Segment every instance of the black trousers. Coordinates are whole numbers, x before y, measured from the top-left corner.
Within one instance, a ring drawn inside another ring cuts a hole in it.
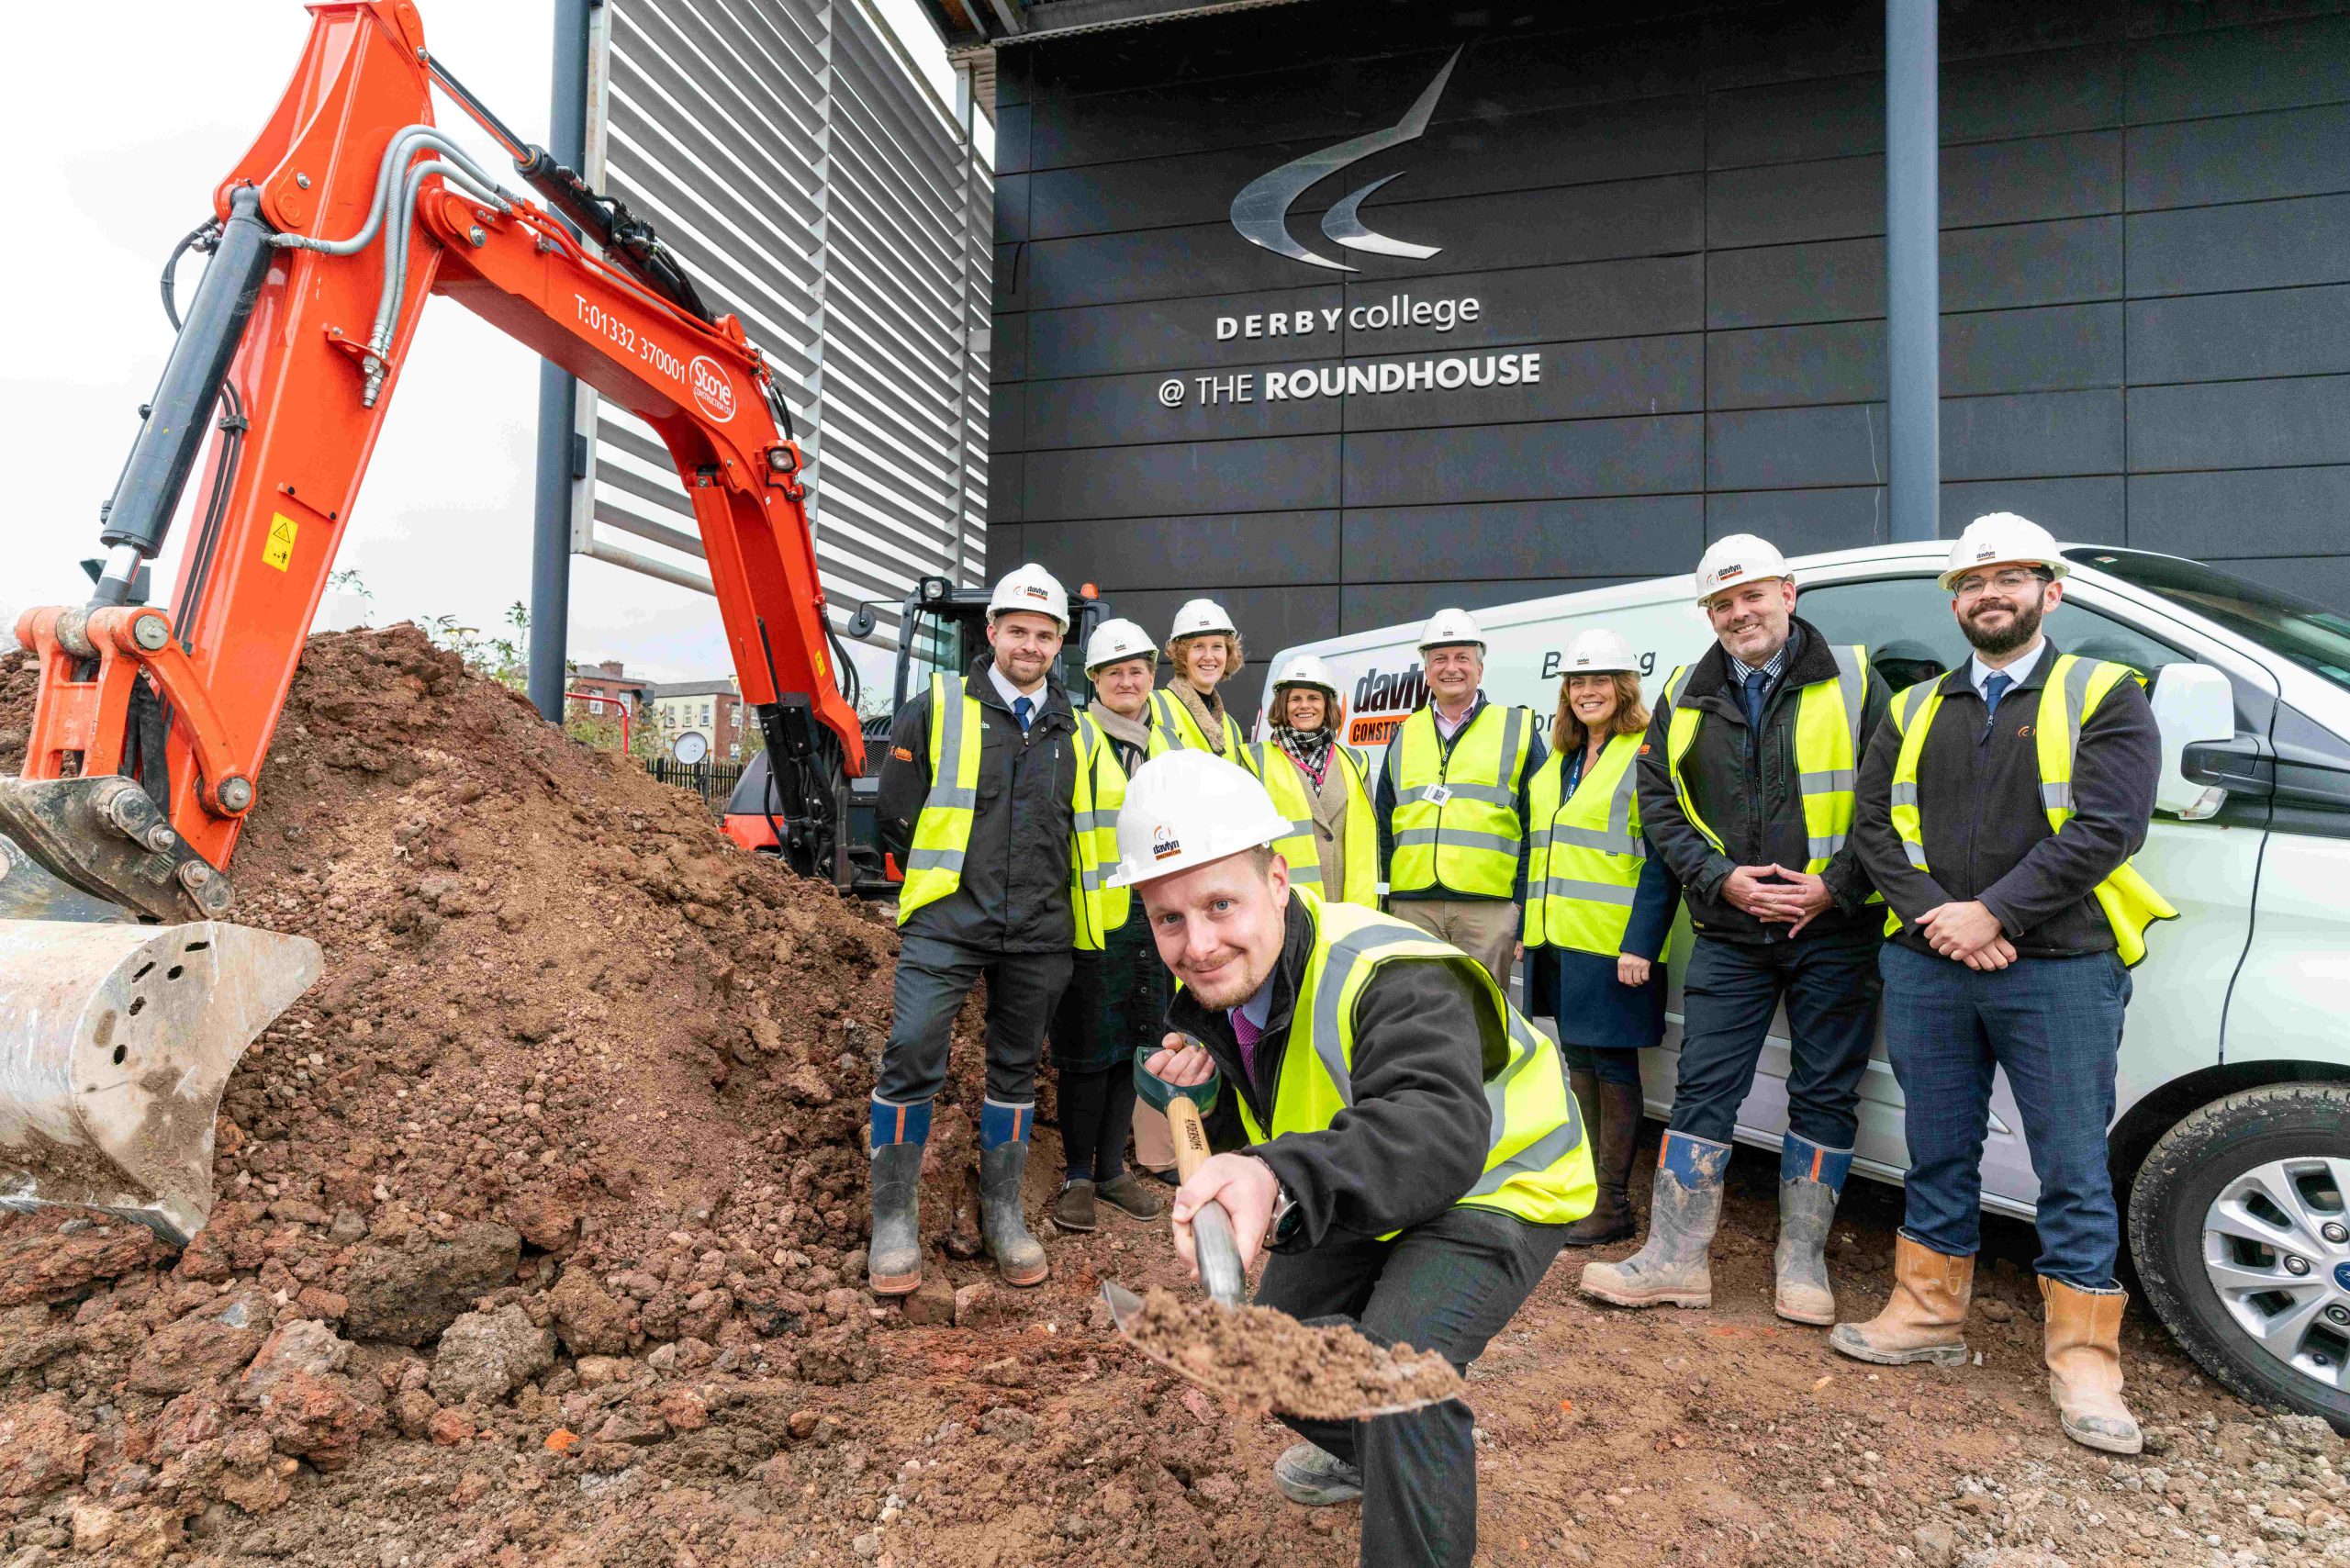
[[[1024,1105],[1034,1103],[1035,1070],[1046,1025],[1071,975],[1072,951],[994,953],[907,931],[894,976],[894,1012],[875,1091],[879,1098],[898,1104],[928,1102],[946,1085],[954,1018],[974,985],[983,975],[989,982],[986,1027],[986,1095],[1001,1103]]]
[[[1348,1320],[1373,1340],[1439,1351],[1464,1372],[1533,1290],[1561,1247],[1562,1226],[1533,1226],[1492,1210],[1457,1206],[1391,1240],[1332,1240],[1307,1252],[1275,1254],[1267,1263],[1255,1301],[1304,1320]],[[1476,1544],[1476,1466],[1472,1414],[1465,1403],[1454,1399],[1408,1413],[1346,1423],[1285,1418],[1302,1436],[1363,1472],[1360,1563],[1366,1568],[1468,1568]]]
[[[1858,1093],[1872,1047],[1882,986],[1877,969],[1878,936],[1863,932],[1761,945],[1698,935],[1684,979],[1684,1033],[1670,1128],[1719,1143],[1730,1142],[1739,1109],[1750,1092],[1774,1016],[1783,1002],[1789,1021],[1791,1060],[1787,1081],[1790,1129],[1798,1137],[1830,1150],[1855,1147]]]

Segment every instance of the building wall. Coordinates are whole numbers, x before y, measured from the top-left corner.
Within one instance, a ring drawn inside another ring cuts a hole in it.
[[[1001,51],[990,568],[1036,558],[1157,629],[1192,591],[1223,598],[1258,649],[1425,613],[1688,569],[1708,538],[1755,530],[1796,553],[1886,539],[1881,4],[1593,7],[1316,0]],[[2350,606],[2350,18],[2338,5],[1986,0],[1942,12],[1942,529],[1998,507],[2026,511],[2065,537],[2191,554],[2338,606]],[[1323,180],[1294,204],[1288,233],[1360,271],[1332,273],[1248,244],[1227,218],[1237,191],[1291,158],[1393,125],[1460,49],[1427,133]],[[1197,378],[1425,357],[1537,352],[1538,385],[1201,404]],[[1398,296],[1481,301],[1474,324],[1218,340],[1216,317],[1366,306]],[[1442,250],[1415,261],[1332,249],[1319,217],[1351,188],[1392,174],[1360,210],[1371,229]]]

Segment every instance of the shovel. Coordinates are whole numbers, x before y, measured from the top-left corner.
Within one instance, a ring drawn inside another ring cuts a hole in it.
[[[1200,1279],[1211,1301],[1237,1314],[1244,1310],[1245,1280],[1231,1219],[1220,1204],[1211,1201],[1195,1211],[1192,1224]],[[1113,1324],[1135,1350],[1188,1381],[1218,1394],[1227,1393],[1229,1369],[1201,1364],[1206,1358],[1194,1353],[1180,1359],[1142,1339],[1136,1327],[1146,1305],[1139,1294],[1106,1280],[1101,1288]],[[1209,1156],[1209,1145],[1195,1104],[1181,1095],[1170,1098],[1166,1112],[1175,1145],[1179,1180],[1187,1182]],[[1438,1394],[1350,1408],[1346,1418],[1361,1419],[1414,1410],[1452,1395]]]

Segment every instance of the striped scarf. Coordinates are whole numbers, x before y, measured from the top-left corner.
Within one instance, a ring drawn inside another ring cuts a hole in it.
[[[1332,733],[1326,726],[1302,733],[1283,723],[1277,723],[1272,727],[1277,744],[1318,787],[1324,781],[1328,767]]]

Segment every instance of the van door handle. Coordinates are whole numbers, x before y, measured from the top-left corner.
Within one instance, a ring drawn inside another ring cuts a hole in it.
[[[2228,740],[2193,743],[2182,748],[2181,773],[2191,782],[2220,787],[2232,794],[2258,799],[2270,798],[2275,791],[2276,764],[2266,743],[2257,736],[2240,734]]]

